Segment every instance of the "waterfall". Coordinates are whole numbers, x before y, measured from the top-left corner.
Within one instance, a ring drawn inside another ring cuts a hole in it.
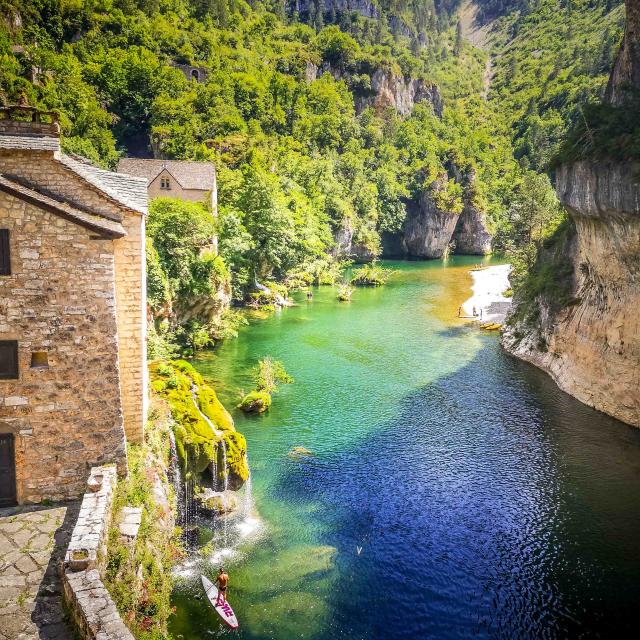
[[[181,470],[177,454],[175,436],[172,430],[169,430],[170,453],[169,470],[176,500],[177,514],[176,520],[179,525],[183,525],[185,516],[185,495],[186,493]]]
[[[224,484],[223,493],[225,505],[226,507],[226,502],[228,499],[228,477],[227,456],[227,452],[226,441],[222,437],[220,441],[222,446],[223,456],[223,470]],[[228,514],[225,513],[223,516],[224,522],[224,546],[227,547],[228,527]]]
[[[253,507],[252,482],[251,472],[249,470],[249,475],[245,483],[243,501],[242,510],[243,518],[248,518],[252,515]],[[250,470],[248,455],[247,453],[247,464]]]

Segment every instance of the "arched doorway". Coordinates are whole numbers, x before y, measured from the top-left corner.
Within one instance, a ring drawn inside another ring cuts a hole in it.
[[[195,69],[192,69],[191,74],[191,78],[197,82],[201,81],[200,80],[200,75],[199,70]]]
[[[11,506],[15,505],[17,501],[16,480],[15,436],[7,425],[0,423],[0,507]]]

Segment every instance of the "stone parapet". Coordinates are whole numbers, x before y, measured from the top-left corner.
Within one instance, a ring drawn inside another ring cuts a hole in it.
[[[106,563],[106,545],[117,478],[116,468],[112,466],[93,467],[88,482],[88,491],[84,494],[78,520],[74,528],[65,560],[61,570],[65,601],[77,630],[81,637],[87,640],[133,640],[133,636],[122,620],[116,606],[103,583],[101,575]]]

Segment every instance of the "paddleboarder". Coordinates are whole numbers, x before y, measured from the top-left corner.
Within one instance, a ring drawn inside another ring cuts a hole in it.
[[[226,602],[226,594],[229,578],[228,574],[225,572],[224,567],[219,567],[219,573],[216,579],[216,583],[218,587],[218,594],[215,606],[220,606],[224,602]]]

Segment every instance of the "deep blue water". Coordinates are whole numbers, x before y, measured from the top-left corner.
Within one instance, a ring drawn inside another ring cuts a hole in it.
[[[253,324],[220,350],[202,357],[196,366],[215,383],[228,407],[234,405],[241,389],[250,388],[250,367],[267,353],[281,360],[297,382],[280,390],[268,416],[248,418],[234,413],[238,428],[248,437],[255,501],[262,527],[259,535],[235,542],[235,550],[225,561],[231,574],[230,600],[241,620],[241,638],[416,638],[635,638],[640,585],[640,432],[584,406],[563,392],[542,372],[503,353],[495,337],[449,319],[468,285],[464,258],[444,266],[440,263],[404,264],[387,288],[357,291],[350,305],[339,304],[331,288],[317,290],[314,300]],[[226,635],[207,604],[193,597],[199,593],[198,571],[213,573],[216,561],[205,555],[178,586],[175,598],[178,611],[172,630],[187,639]],[[288,455],[293,446],[306,446],[314,456],[297,458]]]

